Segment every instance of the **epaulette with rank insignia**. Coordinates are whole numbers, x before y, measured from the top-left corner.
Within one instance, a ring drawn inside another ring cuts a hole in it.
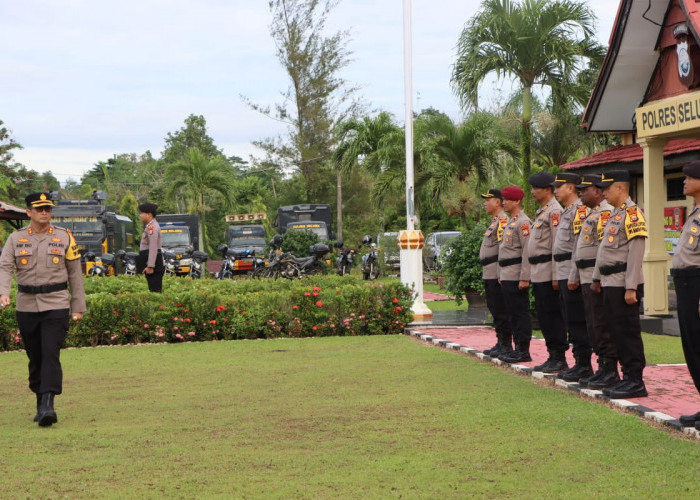
[[[501,242],[504,229],[507,224],[508,220],[508,216],[500,216],[498,222],[497,237],[497,241]]]

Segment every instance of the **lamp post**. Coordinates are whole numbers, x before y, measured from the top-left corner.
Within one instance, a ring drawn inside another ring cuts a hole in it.
[[[428,323],[432,321],[432,312],[423,301],[423,279],[422,250],[424,242],[424,238],[420,230],[415,230],[416,220],[414,201],[413,122],[413,109],[412,96],[413,92],[412,71],[412,53],[411,0],[403,0],[404,34],[404,74],[405,96],[405,130],[406,186],[407,229],[399,233],[398,240],[400,251],[401,277],[402,283],[412,288],[415,293],[412,309],[413,315],[413,323]]]

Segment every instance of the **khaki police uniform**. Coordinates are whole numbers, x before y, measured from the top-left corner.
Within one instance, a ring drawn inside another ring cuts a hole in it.
[[[145,274],[150,292],[162,292],[162,282],[165,269],[161,250],[162,244],[162,239],[160,225],[154,217],[144,228],[140,243],[139,267],[138,272],[142,272],[144,268],[149,267],[154,269],[153,274]]]
[[[506,303],[516,349],[529,353],[529,346],[532,335],[532,328],[529,310],[529,289],[519,290],[519,281],[530,281],[530,265],[528,261],[528,242],[531,235],[531,222],[525,211],[521,211],[516,215],[509,218],[504,228],[498,254],[498,277],[501,283],[503,296]]]
[[[60,362],[60,349],[67,335],[70,310],[79,314],[87,310],[80,257],[75,239],[68,230],[50,225],[46,232],[36,232],[29,226],[12,233],[6,242],[0,257],[0,295],[9,295],[14,272],[18,287],[16,303],[18,325],[29,359],[29,388],[38,395],[47,393],[62,394],[62,370]]]
[[[586,325],[586,318],[581,287],[569,291],[568,283],[572,268],[575,268],[573,257],[574,248],[579,237],[583,224],[589,213],[589,208],[583,204],[579,198],[563,209],[555,236],[552,250],[554,261],[554,278],[559,284],[560,301],[566,326],[569,334],[569,343],[573,345],[573,353],[576,360],[576,365],[590,367],[590,359],[592,350]]]
[[[601,358],[617,361],[617,354],[611,338],[602,295],[592,291],[590,285],[593,280],[593,275],[599,244],[613,208],[607,201],[603,200],[599,205],[590,210],[588,215],[583,223],[574,247],[572,259],[574,263],[570,270],[569,281],[580,283],[586,316],[586,325],[593,351]]]
[[[593,274],[593,281],[600,281],[603,290],[605,309],[616,350],[625,379],[641,382],[645,361],[644,349],[642,340],[639,313],[639,303],[627,304],[624,299],[626,290],[637,290],[637,299],[641,300],[643,293],[643,279],[642,264],[647,234],[646,223],[642,212],[629,196],[622,205],[612,211],[600,242]]]
[[[696,388],[700,393],[700,316],[698,312],[700,305],[700,207],[695,206],[688,216],[683,228],[673,257],[671,273],[674,281],[678,305],[678,320],[681,333],[682,344],[688,368]]]
[[[531,265],[531,279],[538,319],[550,356],[555,353],[563,354],[569,347],[566,335],[566,330],[559,300],[559,294],[553,287],[552,282],[554,278],[554,263],[552,251],[554,239],[561,219],[562,207],[556,199],[552,198],[548,203],[537,210],[529,243],[529,261]]]
[[[508,222],[508,216],[503,211],[493,218],[484,234],[480,250],[479,257],[482,268],[482,276],[484,283],[487,305],[492,316],[497,337],[499,343],[510,348],[513,334],[504,299],[498,279],[498,269],[499,247],[506,226]]]

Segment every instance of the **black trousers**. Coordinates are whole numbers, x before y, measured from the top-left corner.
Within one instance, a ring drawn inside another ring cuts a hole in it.
[[[600,357],[617,360],[617,352],[612,341],[604,304],[604,298],[602,293],[597,293],[592,290],[589,284],[581,284],[582,294],[586,317],[587,328],[593,351]]]
[[[518,285],[519,281],[502,281],[501,288],[504,300],[507,305],[508,315],[510,322],[516,347],[524,345],[529,345],[532,337],[532,330],[531,319],[529,309],[529,294],[528,289],[519,290]]]
[[[496,279],[485,279],[484,282],[487,306],[493,318],[498,341],[507,345],[512,342],[513,332],[501,286]]]
[[[158,293],[162,292],[162,284],[165,271],[162,254],[160,250],[158,250],[153,274],[145,274],[148,285],[149,291]],[[137,272],[142,273],[147,264],[149,252],[148,250],[141,250],[137,259]]]
[[[17,311],[16,315],[20,332],[29,360],[29,387],[31,391],[37,394],[51,393],[62,394],[62,381],[63,375],[60,360],[60,350],[65,340],[69,325],[69,309],[60,309],[41,312],[23,312]]]
[[[145,274],[148,285],[149,291],[154,292],[158,292],[158,293],[162,292],[162,285],[164,273],[162,269],[159,273],[156,269],[152,274]]]
[[[640,325],[639,303],[627,304],[624,299],[626,289],[623,287],[603,287],[604,302],[606,314],[609,320],[608,324],[610,328],[612,340],[615,346],[623,373],[626,379],[642,380],[643,369],[646,363]],[[639,302],[643,296],[643,286],[640,287],[636,294]]]
[[[698,313],[698,304],[700,300],[700,278],[696,276],[694,277],[674,277],[674,281],[677,300],[677,311],[683,349],[688,369],[695,385],[696,389],[700,392],[700,316]]]
[[[591,358],[592,349],[586,322],[586,316],[581,286],[574,290],[568,290],[568,279],[559,280],[560,302],[562,305],[566,327],[569,335],[568,342],[573,345],[573,353],[575,357]]]
[[[546,282],[532,283],[538,320],[549,352],[565,352],[569,347],[564,320],[561,309],[561,304],[559,300],[559,292],[554,289],[551,281]]]

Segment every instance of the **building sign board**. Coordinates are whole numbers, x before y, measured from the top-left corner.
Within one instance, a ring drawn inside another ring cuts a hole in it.
[[[694,92],[675,97],[652,102],[642,107],[636,109],[636,116],[637,138],[682,132],[700,128],[700,92]]]

